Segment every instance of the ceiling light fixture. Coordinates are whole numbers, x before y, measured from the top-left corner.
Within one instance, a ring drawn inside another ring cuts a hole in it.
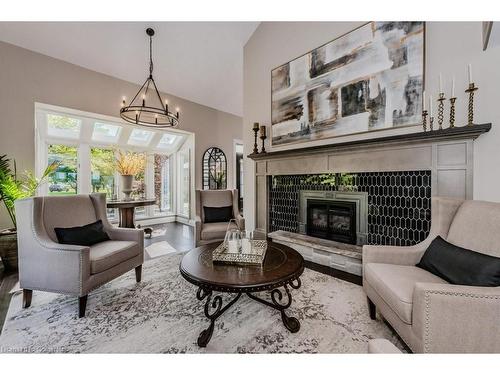
[[[154,29],[148,28],[146,32],[150,39],[150,57],[149,76],[140,89],[127,106],[125,96],[122,101],[122,107],[120,110],[120,117],[129,123],[156,128],[177,127],[179,123],[179,108],[176,109],[176,114],[169,112],[168,101],[162,99],[153,78],[152,43],[152,38],[154,34]]]

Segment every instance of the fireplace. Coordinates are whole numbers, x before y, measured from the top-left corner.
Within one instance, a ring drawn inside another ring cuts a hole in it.
[[[347,201],[307,199],[307,235],[350,244],[356,244],[356,203]]]

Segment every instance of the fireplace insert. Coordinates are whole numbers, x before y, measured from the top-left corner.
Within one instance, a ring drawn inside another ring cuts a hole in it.
[[[356,244],[356,202],[333,200],[327,200],[307,199],[307,234],[312,236],[350,244]]]

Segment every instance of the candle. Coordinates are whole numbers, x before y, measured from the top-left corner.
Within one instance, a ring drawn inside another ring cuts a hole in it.
[[[258,122],[254,122],[253,126],[253,130],[256,131],[260,130],[259,129],[259,124]]]
[[[251,243],[249,238],[243,238],[242,241],[242,253],[247,254],[251,254],[252,252],[252,248]]]
[[[158,122],[158,114],[155,114],[155,124],[159,123]]]
[[[468,80],[469,84],[473,83],[472,77],[472,73],[471,64],[468,64]]]
[[[142,106],[145,106],[145,101],[146,95],[144,94],[142,94]]]
[[[265,137],[266,135],[266,128],[263,124],[261,127],[260,125],[260,135],[261,137]]]
[[[429,114],[432,118],[433,114],[433,108],[432,99],[432,95],[429,95]]]
[[[454,98],[455,96],[455,78],[453,75],[452,82],[451,93],[451,97]]]
[[[439,77],[439,93],[442,93],[443,92],[442,83],[442,75],[440,72]]]
[[[423,109],[425,112],[426,108],[426,94],[424,89],[423,94]]]
[[[177,119],[179,119],[179,115],[180,109],[178,108],[176,108],[176,115]]]

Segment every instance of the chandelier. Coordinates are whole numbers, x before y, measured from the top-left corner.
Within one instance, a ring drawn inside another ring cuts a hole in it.
[[[127,106],[125,96],[122,102],[122,107],[120,110],[120,117],[130,123],[150,127],[157,128],[176,127],[179,123],[179,109],[177,108],[175,114],[169,111],[168,101],[162,99],[153,78],[152,43],[152,38],[154,34],[154,29],[148,28],[146,32],[150,39],[149,57],[150,57],[149,73],[148,77],[137,93]]]

